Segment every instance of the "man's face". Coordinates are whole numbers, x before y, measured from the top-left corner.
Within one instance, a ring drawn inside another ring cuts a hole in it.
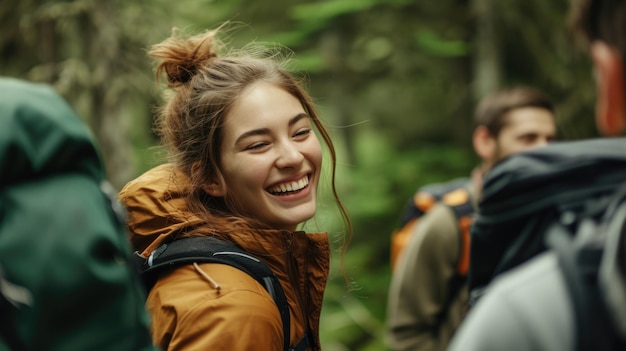
[[[512,154],[530,149],[535,147],[544,146],[555,138],[556,134],[556,127],[554,115],[546,109],[534,107],[524,107],[509,111],[505,117],[506,122],[496,139],[494,157],[493,161],[496,162]]]

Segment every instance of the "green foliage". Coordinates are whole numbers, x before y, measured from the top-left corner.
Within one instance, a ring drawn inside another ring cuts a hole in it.
[[[460,40],[448,41],[444,40],[434,32],[425,30],[424,31],[418,32],[416,36],[416,46],[425,52],[436,56],[445,57],[451,57],[464,56],[468,54],[468,47],[466,43]]]
[[[360,245],[352,248],[350,252],[350,264],[347,268],[347,272],[354,279],[353,290],[348,292],[343,284],[334,282],[327,287],[323,312],[324,326],[320,332],[324,350],[384,350],[384,316],[386,304],[386,288],[389,284],[389,266],[381,265],[373,266],[370,259],[375,253],[372,245]]]

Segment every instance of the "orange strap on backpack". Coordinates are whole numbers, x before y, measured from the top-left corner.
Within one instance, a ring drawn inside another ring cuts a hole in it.
[[[459,275],[463,276],[467,275],[469,268],[470,242],[470,230],[474,208],[471,201],[471,197],[466,185],[468,180],[466,178],[448,183],[422,187],[414,195],[409,205],[405,215],[405,223],[399,228],[393,231],[391,236],[390,259],[391,270],[393,271],[397,265],[400,256],[416,231],[420,218],[426,213],[438,202],[440,202],[450,207],[453,211],[457,219],[460,236],[460,244],[461,248],[456,270]]]

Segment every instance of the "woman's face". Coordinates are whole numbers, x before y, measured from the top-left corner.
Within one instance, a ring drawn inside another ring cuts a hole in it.
[[[226,117],[223,132],[221,172],[223,177],[214,187],[220,190],[212,195],[230,197],[241,207],[240,211],[277,229],[294,230],[298,224],[313,217],[316,209],[316,194],[322,160],[322,150],[309,117],[305,112],[299,100],[278,87],[265,82],[258,82],[247,88]]]

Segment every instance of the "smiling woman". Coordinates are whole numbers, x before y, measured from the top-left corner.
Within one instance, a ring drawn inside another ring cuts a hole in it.
[[[320,350],[319,329],[322,300],[329,271],[330,248],[327,234],[298,231],[300,225],[316,214],[318,185],[322,171],[322,148],[318,134],[324,142],[330,156],[332,193],[346,222],[346,237],[351,235],[350,221],[335,191],[335,150],[329,135],[320,120],[309,96],[276,55],[262,57],[250,51],[221,56],[218,50],[221,46],[215,29],[189,38],[175,31],[171,37],[152,47],[150,53],[157,61],[157,77],[166,74],[169,89],[159,119],[159,132],[170,151],[172,162],[154,168],[126,185],[119,194],[129,213],[128,223],[134,248],[146,257],[162,244],[181,238],[200,236],[216,237],[236,244],[268,265],[281,284],[289,306],[290,322],[289,347],[301,350]],[[152,316],[152,334],[154,342],[164,350],[192,349],[279,350],[283,348],[283,328],[279,311],[269,294],[259,283],[242,271],[216,262],[182,266],[162,274],[149,292],[147,306]]]

